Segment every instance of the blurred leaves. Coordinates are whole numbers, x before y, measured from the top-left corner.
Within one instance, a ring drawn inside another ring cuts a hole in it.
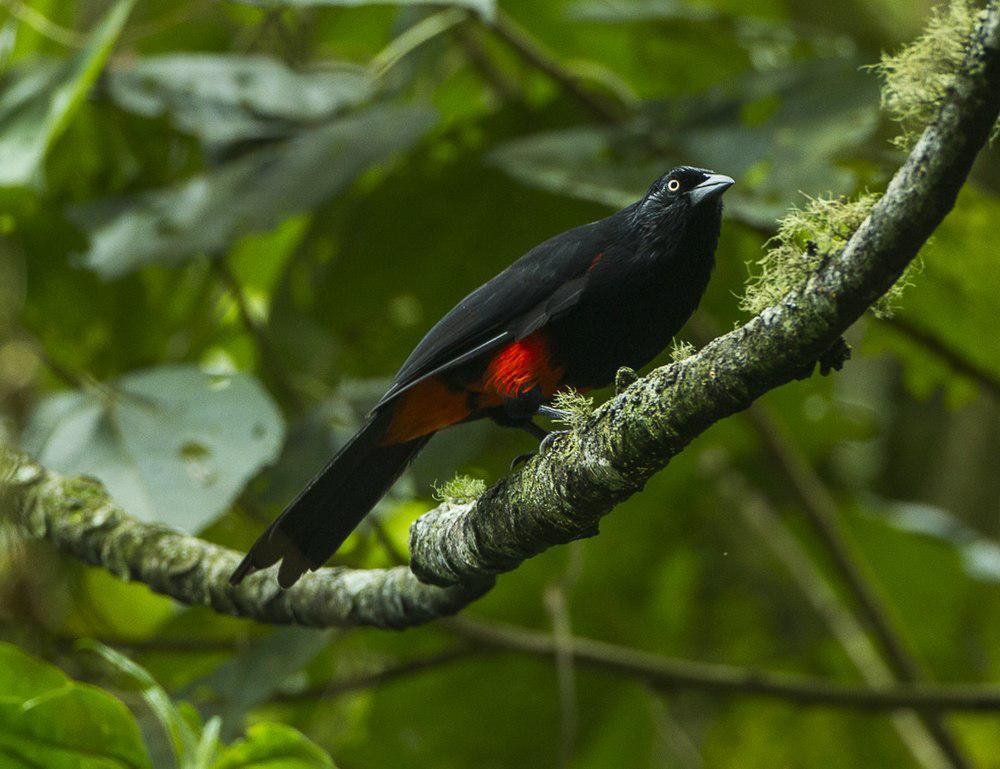
[[[0,642],[0,763],[7,769],[133,769],[149,769],[151,765],[141,741],[139,729],[134,718],[120,701],[96,687],[72,681],[56,668],[33,658],[11,644]]]
[[[335,634],[333,630],[318,630],[296,627],[278,629],[251,643],[218,667],[211,674],[191,682],[182,694],[195,702],[202,713],[221,720],[223,737],[228,738],[240,732],[243,719],[252,708],[269,700],[291,675],[301,670],[329,644]]]
[[[245,737],[228,746],[222,745],[219,738],[220,719],[214,716],[203,725],[197,713],[184,703],[176,704],[147,671],[124,655],[102,644],[85,643],[84,647],[98,654],[129,687],[139,691],[160,725],[169,736],[172,745],[174,762],[178,769],[307,769],[335,769],[333,762],[322,750],[294,729],[280,724],[260,723],[250,728]]]
[[[848,152],[870,138],[877,124],[877,86],[871,76],[859,72],[857,61],[837,57],[793,62],[778,69],[754,72],[706,92],[665,103],[649,103],[631,125],[621,129],[576,128],[513,141],[494,152],[493,162],[519,179],[547,190],[621,207],[642,196],[651,179],[673,166],[684,164],[705,167],[734,176],[740,181],[726,197],[727,210],[740,221],[767,228],[790,206],[801,200],[801,192],[844,194],[859,184],[858,173],[841,164]],[[822,92],[814,86],[824,82]]]
[[[219,149],[238,141],[284,138],[304,127],[327,121],[337,113],[369,100],[373,93],[373,83],[364,69],[343,64],[328,66],[314,71],[296,72],[279,61],[264,56],[174,54],[139,59],[113,67],[105,78],[109,95],[121,107],[147,117],[168,114],[179,130],[195,135],[209,148]]]
[[[250,727],[245,738],[222,750],[210,769],[336,769],[330,757],[296,730],[278,723],[260,723]]]
[[[193,366],[165,366],[128,375],[106,386],[55,395],[42,402],[31,419],[24,445],[45,464],[67,473],[91,475],[101,480],[120,504],[139,518],[164,522],[189,532],[196,532],[229,506],[249,478],[276,456],[282,444],[284,427],[276,407],[254,378],[241,373],[208,374]]]
[[[0,35],[0,151],[18,154],[0,172],[32,187],[31,207],[0,206],[0,429],[61,471],[99,474],[126,508],[243,548],[345,440],[425,329],[466,294],[541,240],[634,201],[663,170],[679,163],[700,164],[734,176],[713,280],[701,308],[722,330],[744,319],[737,298],[778,217],[804,197],[876,192],[897,164],[890,126],[879,126],[877,76],[859,69],[920,25],[923,5],[897,0],[831,6],[811,0],[662,0],[505,0],[503,9],[572,81],[630,110],[622,125],[600,126],[572,94],[483,23],[494,3],[334,0],[141,5],[113,35],[106,0],[40,0],[9,4]],[[0,635],[52,655],[50,639],[96,635],[126,643],[156,681],[119,660],[113,681],[150,739],[137,760],[169,768],[174,751],[151,707],[184,732],[183,761],[214,769],[331,767],[329,757],[292,725],[353,767],[495,767],[553,765],[560,752],[560,704],[555,669],[547,662],[500,655],[479,655],[360,690],[335,686],[437,652],[454,642],[443,626],[400,633],[275,631],[196,609],[179,609],[139,585],[30,553],[0,562],[11,605],[0,602]],[[926,667],[943,681],[1000,679],[1000,608],[996,581],[999,409],[937,354],[896,328],[870,319],[851,332],[857,355],[838,376],[795,383],[766,396],[844,511],[844,523]],[[555,581],[564,586],[573,632],[656,652],[851,680],[857,671],[753,532],[733,523],[731,507],[703,471],[720,451],[781,513],[834,584],[792,496],[743,420],[720,422],[603,524],[601,536],[530,560],[471,609],[473,615],[549,629],[543,597]],[[568,766],[918,766],[885,718],[648,690],[609,675],[577,670],[576,740]],[[999,216],[1000,168],[996,151],[982,155],[977,178],[924,253],[926,265],[896,316],[999,376],[1000,288],[992,233]],[[383,533],[402,547],[410,521],[430,504],[432,487],[460,473],[491,482],[506,472],[512,457],[537,446],[528,436],[479,422],[439,434],[377,511]],[[996,764],[996,719],[959,716],[955,726],[975,765]],[[368,528],[338,554],[337,563],[380,567],[391,560]],[[9,667],[56,688],[67,680],[48,666],[14,667],[0,659],[0,698],[23,691],[3,677]],[[225,260],[256,328],[247,327],[213,261]],[[72,729],[75,712],[44,731]]]
[[[8,74],[0,96],[0,187],[40,186],[43,162],[50,146],[66,128],[75,111],[99,75],[136,0],[118,0],[94,29],[85,46],[72,57],[61,63],[23,69],[13,80]]]
[[[433,115],[425,109],[388,105],[375,107],[300,133],[283,142],[259,150],[165,190],[147,192],[131,197],[99,201],[75,206],[70,215],[87,233],[91,245],[82,257],[84,263],[107,277],[121,275],[149,262],[176,262],[200,253],[216,254],[240,235],[269,229],[290,215],[318,205],[345,188],[368,166],[412,145],[429,128]]]
[[[359,6],[382,5],[418,6],[424,5],[441,6],[453,6],[467,8],[476,12],[486,19],[492,19],[496,9],[495,0],[238,0],[246,3],[271,8],[279,7],[298,8],[304,8],[330,6]]]

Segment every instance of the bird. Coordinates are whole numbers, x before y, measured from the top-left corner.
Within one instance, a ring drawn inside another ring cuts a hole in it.
[[[265,530],[229,579],[237,586],[246,576],[280,562],[277,577],[280,588],[289,588],[305,573],[325,564],[436,432],[457,424],[487,417],[502,426],[522,428],[541,440],[549,434],[532,419],[536,416],[560,416],[550,404],[557,392],[571,388],[581,393],[610,385],[621,367],[641,369],[667,347],[695,310],[709,282],[721,228],[723,193],[734,184],[733,178],[702,168],[679,166],[660,176],[640,199],[608,217],[570,229],[539,244],[467,296],[433,326],[408,357],[360,429]]]

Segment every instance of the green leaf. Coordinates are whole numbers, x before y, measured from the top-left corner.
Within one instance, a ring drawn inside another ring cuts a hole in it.
[[[199,744],[198,735],[176,707],[166,692],[145,669],[127,657],[105,645],[98,642],[83,641],[81,647],[95,653],[112,666],[126,681],[128,685],[138,691],[169,737],[175,759],[181,765],[186,757],[194,754]]]
[[[419,5],[446,6],[451,6],[468,9],[477,13],[485,19],[490,20],[495,16],[496,8],[496,0],[238,0],[243,3],[269,8],[281,7],[294,8],[311,8],[329,6],[347,6],[354,7],[380,5],[421,6]]]
[[[0,642],[0,766],[10,769],[146,769],[151,766],[134,717],[120,701],[94,686],[73,682],[54,667],[29,656],[13,645]]]
[[[212,769],[335,769],[334,763],[325,752],[295,729],[276,723],[260,723],[250,727],[245,738],[226,748],[212,765]]]
[[[66,473],[91,475],[100,479],[123,507],[140,518],[163,522],[188,531],[197,531],[229,506],[249,478],[276,456],[282,442],[284,426],[276,406],[254,378],[243,374],[211,375],[189,364],[161,367],[125,376],[104,389],[56,395],[42,402],[33,415],[24,445],[47,466]]]
[[[241,726],[245,714],[254,707],[268,700],[289,677],[303,668],[328,644],[333,636],[333,631],[298,627],[280,628],[249,644],[206,676],[194,681],[186,687],[183,696],[198,705],[201,712],[221,718],[225,738],[231,738]]]
[[[802,198],[800,192],[849,193],[859,181],[855,173],[837,164],[841,154],[869,138],[877,124],[878,93],[874,79],[858,72],[856,61],[833,58],[798,62],[781,69],[756,72],[705,93],[667,103],[647,105],[645,114],[625,129],[577,128],[538,135],[503,145],[491,155],[493,163],[524,182],[555,192],[620,207],[640,198],[653,180],[674,165],[687,164],[711,168],[737,178],[737,185],[726,197],[727,211],[740,220],[759,226],[772,226],[774,219]]]
[[[367,101],[373,94],[373,84],[365,69],[349,65],[326,66],[321,70],[295,72],[279,61],[265,56],[220,54],[172,54],[139,59],[111,70],[107,77],[108,94],[120,107],[147,117],[169,114],[180,130],[195,135],[207,144],[216,146],[242,140],[284,137],[310,123],[325,122],[344,109]]]
[[[40,186],[43,162],[49,148],[65,129],[77,108],[98,76],[136,0],[119,0],[95,28],[85,46],[71,58],[57,66],[42,65],[24,71],[19,79],[6,85],[0,98],[0,187]]]
[[[385,104],[305,132],[171,187],[126,198],[85,204],[72,209],[69,215],[89,234],[90,246],[82,261],[105,276],[118,276],[149,262],[175,262],[200,253],[217,254],[240,235],[269,229],[291,214],[316,206],[349,186],[364,169],[410,146],[421,137],[434,119],[430,110]]]

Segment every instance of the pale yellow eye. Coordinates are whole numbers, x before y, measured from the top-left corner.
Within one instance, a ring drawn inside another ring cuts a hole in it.
[[[676,192],[681,188],[681,183],[676,179],[671,179],[667,184],[667,189],[671,192]]]

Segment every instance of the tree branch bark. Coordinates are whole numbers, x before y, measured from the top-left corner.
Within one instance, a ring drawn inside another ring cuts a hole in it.
[[[584,426],[558,439],[545,456],[535,457],[469,505],[443,505],[420,518],[411,529],[411,568],[422,581],[440,585],[459,583],[506,571],[553,545],[596,534],[600,518],[638,490],[692,440],[717,421],[747,408],[757,397],[802,375],[878,297],[889,289],[951,208],[980,148],[986,143],[1000,112],[1000,7],[992,0],[974,36],[967,59],[937,119],[925,131],[884,195],[841,253],[832,256],[804,286],[737,329],[713,341],[694,356],[652,372],[597,409]]]
[[[625,388],[588,418],[585,425],[558,439],[544,456],[534,458],[487,491],[477,502],[460,505],[446,503],[420,518],[411,528],[411,567],[382,570],[323,569],[304,578],[292,590],[281,592],[266,571],[234,589],[226,581],[239,556],[233,551],[132,519],[113,503],[94,480],[62,478],[0,447],[0,504],[30,537],[50,540],[58,549],[184,602],[202,604],[221,612],[272,622],[321,626],[362,624],[393,628],[422,623],[457,611],[490,589],[494,576],[555,545],[595,534],[601,517],[638,490],[692,440],[717,421],[746,408],[760,395],[799,376],[894,282],[953,205],[978,151],[985,143],[1000,111],[1000,6],[991,0],[964,65],[937,119],[929,126],[877,205],[841,253],[832,256],[801,289],[687,359],[655,371]]]
[[[388,569],[327,568],[304,576],[292,590],[282,591],[270,573],[255,574],[235,589],[227,579],[241,559],[240,553],[163,527],[135,520],[114,503],[98,481],[88,478],[67,478],[45,469],[0,444],[0,511],[28,537],[47,540],[57,549],[89,564],[102,567],[124,580],[142,582],[155,591],[187,604],[204,605],[218,612],[275,624],[294,624],[317,627],[369,625],[384,628],[401,628],[455,613],[492,587],[491,578],[467,585],[440,588],[420,583],[405,566]]]

